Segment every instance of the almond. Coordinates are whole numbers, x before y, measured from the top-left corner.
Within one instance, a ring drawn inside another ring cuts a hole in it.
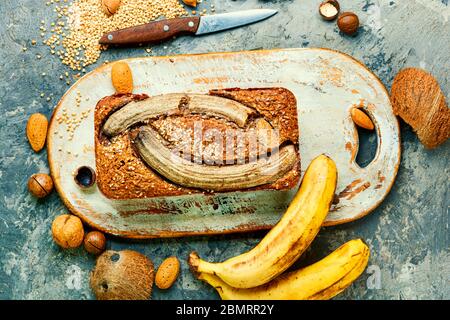
[[[112,83],[117,93],[131,93],[133,90],[133,79],[131,70],[128,64],[124,62],[116,62],[112,67],[111,73]]]
[[[48,125],[48,121],[45,115],[38,113],[34,113],[36,114],[31,115],[28,121],[26,129],[26,134],[32,149],[36,152],[38,152],[43,149],[46,140]]]
[[[182,0],[184,4],[185,4],[192,7],[196,7],[197,5],[197,0]]]
[[[430,74],[424,70],[416,68],[407,68],[400,71],[395,77],[392,85],[391,94],[391,100],[394,113],[402,118],[408,124],[413,128],[422,144],[429,149],[434,148],[443,143],[450,137],[450,111],[447,104],[446,99],[436,79]]]
[[[102,0],[101,3],[102,9],[107,16],[111,16],[111,15],[115,14],[119,7],[121,3],[121,0]]]
[[[364,112],[357,108],[352,108],[351,112],[351,116],[353,121],[356,125],[360,127],[368,130],[372,130],[374,129],[374,125],[371,119]]]
[[[164,260],[161,264],[157,271],[155,279],[155,283],[158,288],[163,289],[167,289],[171,287],[176,280],[179,274],[180,270],[180,265],[179,261],[176,257],[172,256]]]

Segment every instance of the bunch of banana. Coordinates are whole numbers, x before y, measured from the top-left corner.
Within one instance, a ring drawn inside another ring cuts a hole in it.
[[[291,266],[308,247],[316,236],[329,211],[335,192],[337,177],[337,171],[335,163],[325,155],[320,155],[311,162],[303,178],[300,188],[283,217],[262,240],[254,249],[221,263],[210,263],[200,259],[196,252],[190,253],[189,264],[194,273],[215,275],[228,285],[235,288],[253,288],[269,282]]]
[[[320,261],[314,264],[299,270],[285,274],[266,284],[255,288],[247,289],[240,289],[231,287],[217,276],[205,273],[199,274],[199,279],[207,282],[217,290],[221,298],[225,300],[323,300],[332,298],[344,290],[354,281],[359,277],[366,267],[369,259],[369,249],[361,240],[357,239],[348,242]]]
[[[297,259],[309,246],[317,234],[330,208],[335,192],[337,176],[337,170],[334,162],[324,154],[313,160],[306,171],[298,192],[286,212],[278,223],[261,241],[255,248],[243,254],[220,263],[212,263],[202,260],[195,251],[189,255],[189,264],[193,272],[202,280],[215,287],[223,299],[328,299],[340,293],[354,281],[363,271],[367,264],[369,256],[369,248],[360,240],[353,240],[345,244],[324,259],[306,268],[277,277],[293,264]]]

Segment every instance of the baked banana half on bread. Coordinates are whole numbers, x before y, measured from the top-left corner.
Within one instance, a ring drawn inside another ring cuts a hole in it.
[[[153,96],[128,94],[108,96],[98,102],[95,112],[95,147],[98,187],[107,198],[114,199],[133,199],[203,193],[260,190],[285,190],[293,188],[298,184],[300,173],[300,158],[298,148],[299,135],[296,102],[294,95],[288,90],[283,88],[241,89],[229,89],[211,90],[208,94],[176,93]]]

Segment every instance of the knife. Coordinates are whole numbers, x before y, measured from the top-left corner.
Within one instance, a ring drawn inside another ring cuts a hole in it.
[[[157,21],[142,25],[110,32],[103,35],[99,42],[101,44],[132,45],[151,42],[157,42],[169,39],[177,35],[183,34],[200,35],[221,31],[246,25],[260,21],[275,15],[278,11],[270,9],[255,9],[243,11],[219,14],[198,17],[198,16],[178,18]]]

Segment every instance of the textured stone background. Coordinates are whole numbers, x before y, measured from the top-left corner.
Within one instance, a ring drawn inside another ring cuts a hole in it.
[[[50,56],[48,48],[40,44],[31,47],[31,39],[39,39],[40,19],[48,20],[54,14],[44,1],[24,0],[1,0],[0,5],[0,108],[2,112],[0,125],[0,299],[93,299],[88,284],[88,275],[96,261],[82,250],[62,251],[51,241],[50,226],[54,217],[67,211],[55,192],[45,200],[35,200],[26,190],[27,179],[32,173],[48,171],[45,151],[35,155],[29,147],[24,134],[27,119],[33,112],[41,112],[50,116],[54,105],[67,89],[66,84],[58,78],[66,70],[55,56]],[[215,4],[217,13],[256,7],[279,8],[279,14],[265,22],[228,32],[197,38],[180,38],[166,44],[152,47],[154,55],[247,50],[264,48],[323,47],[336,49],[352,55],[363,62],[376,73],[389,89],[395,73],[405,66],[415,66],[427,69],[437,77],[447,97],[450,93],[450,8],[447,0],[340,0],[342,8],[358,13],[363,25],[357,37],[351,38],[341,35],[334,24],[322,21],[317,12],[318,0],[262,0],[234,1],[204,0],[203,7]],[[385,202],[374,212],[362,220],[342,226],[323,229],[301,263],[318,260],[349,239],[362,236],[373,250],[370,265],[381,270],[381,289],[371,289],[367,287],[368,272],[364,274],[353,286],[337,298],[342,299],[450,299],[450,254],[449,247],[449,143],[433,151],[425,151],[409,127],[402,123],[402,161],[397,180]],[[191,250],[198,250],[202,256],[218,261],[250,249],[264,234],[254,234],[131,242],[119,239],[110,239],[109,247],[113,249],[131,248],[146,254],[158,265],[166,256],[175,255],[181,258],[183,270],[175,286],[163,293],[156,288],[153,299],[214,299],[219,298],[212,289],[194,279],[188,269],[185,259]],[[142,48],[127,50],[111,50],[104,53],[97,65],[87,68],[92,69],[105,60],[147,55]],[[41,91],[52,98],[50,103],[40,97]],[[34,57],[38,54],[44,56],[40,61]],[[26,52],[21,52],[24,46],[30,49]]]

